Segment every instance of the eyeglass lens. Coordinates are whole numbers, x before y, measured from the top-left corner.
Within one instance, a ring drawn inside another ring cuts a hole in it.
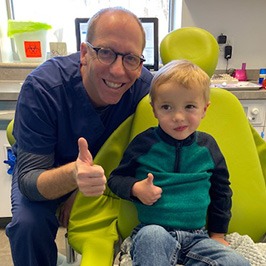
[[[111,50],[111,49],[102,48],[98,50],[98,59],[103,63],[108,64],[112,64],[116,59],[118,55],[118,54]],[[123,64],[126,69],[133,70],[137,68],[140,64],[141,63],[141,59],[138,57],[134,55],[130,54],[127,54],[122,56],[122,60]]]

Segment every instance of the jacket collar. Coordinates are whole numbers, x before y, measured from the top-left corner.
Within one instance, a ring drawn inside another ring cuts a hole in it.
[[[193,133],[185,139],[183,140],[179,140],[175,139],[162,130],[162,129],[159,124],[156,130],[157,133],[162,140],[171,145],[176,146],[188,146],[192,144],[195,141],[196,137],[196,132]]]

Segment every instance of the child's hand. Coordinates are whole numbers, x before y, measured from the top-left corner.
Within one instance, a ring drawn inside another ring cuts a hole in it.
[[[132,194],[136,197],[144,204],[148,205],[152,205],[160,198],[162,193],[162,189],[159,187],[154,185],[153,182],[154,177],[153,174],[149,173],[147,176],[147,178],[141,181],[135,183],[132,188]]]
[[[225,240],[224,235],[225,234],[213,233],[209,233],[211,239],[212,239],[224,245],[229,246],[229,243]]]

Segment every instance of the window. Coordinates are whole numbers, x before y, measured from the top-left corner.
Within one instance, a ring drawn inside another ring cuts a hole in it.
[[[74,21],[76,17],[90,17],[101,8],[111,6],[122,6],[132,11],[139,17],[157,17],[159,20],[159,43],[168,31],[168,22],[169,6],[170,0],[93,0],[47,0],[43,1],[29,0],[10,0],[13,11],[14,19],[20,20],[44,22],[50,24],[53,28],[49,32],[48,37],[48,41],[54,42],[59,41],[67,42],[67,48],[68,52],[72,52],[76,51],[75,28],[75,23]]]

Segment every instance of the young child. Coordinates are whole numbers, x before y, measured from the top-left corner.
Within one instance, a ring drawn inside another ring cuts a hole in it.
[[[210,80],[207,74],[197,66],[186,60],[175,60],[162,67],[155,75],[151,84],[150,98],[154,114],[159,123],[158,127],[150,128],[137,136],[129,145],[118,168],[113,171],[108,181],[109,188],[120,197],[134,202],[136,206],[140,223],[132,232],[132,238],[133,242],[131,250],[133,265],[156,266],[163,266],[180,264],[187,265],[230,265],[239,266],[250,265],[245,259],[230,248],[224,238],[231,216],[231,200],[232,192],[230,188],[229,175],[225,160],[214,138],[208,134],[196,130],[209,107]]]

